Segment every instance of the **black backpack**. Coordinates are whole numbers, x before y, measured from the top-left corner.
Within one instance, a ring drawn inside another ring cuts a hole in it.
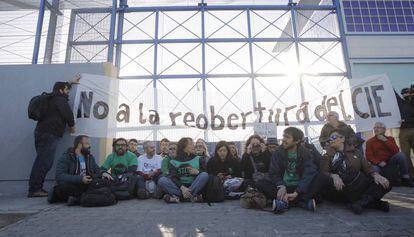
[[[211,175],[210,174],[207,184],[205,188],[204,199],[207,203],[214,202],[223,202],[225,198],[225,192],[222,180],[219,177]]]
[[[90,185],[87,191],[81,195],[81,199],[80,200],[81,206],[86,207],[95,207],[108,206],[116,204],[117,201],[108,184],[105,180],[97,179],[99,180],[94,180]]]
[[[35,96],[30,100],[28,108],[28,117],[33,120],[38,121],[39,121],[43,120],[47,112],[49,104],[49,101],[52,96],[52,94],[44,92],[40,95]]]
[[[136,177],[132,174],[124,174],[121,180],[113,181],[111,185],[111,190],[112,192],[115,196],[117,200],[126,200],[130,199],[134,197],[136,192],[137,181]]]

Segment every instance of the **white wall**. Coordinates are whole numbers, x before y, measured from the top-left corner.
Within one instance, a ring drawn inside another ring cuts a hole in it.
[[[39,94],[44,91],[50,92],[53,86],[56,81],[65,81],[70,80],[76,73],[87,73],[105,75],[114,75],[115,68],[105,63],[101,64],[63,64],[41,65],[10,65],[0,66],[0,133],[2,137],[0,140],[0,181],[5,180],[27,180],[30,174],[31,168],[36,154],[35,151],[33,134],[36,122],[27,118],[27,108],[29,100],[34,96]],[[55,157],[55,161],[58,156],[72,144],[74,138],[66,133],[60,141]],[[100,151],[101,145],[106,143],[96,138],[92,140],[92,152],[97,159],[105,156],[104,152]],[[54,179],[54,167],[47,177]],[[73,102],[74,92],[73,90],[70,97],[70,102]]]

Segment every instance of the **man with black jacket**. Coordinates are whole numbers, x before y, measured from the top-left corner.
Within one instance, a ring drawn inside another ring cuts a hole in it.
[[[324,187],[328,185],[328,179],[324,176],[318,173],[317,168],[313,160],[313,157],[310,151],[301,145],[303,133],[300,129],[290,127],[284,130],[282,145],[275,152],[272,158],[268,177],[259,181],[257,185],[258,190],[266,195],[269,199],[273,199],[273,210],[275,214],[279,214],[288,209],[289,205],[298,205],[304,208],[312,211],[316,211],[316,203],[315,199],[318,194]]]
[[[95,159],[91,153],[90,137],[81,134],[74,139],[74,146],[67,149],[59,159],[56,168],[56,184],[53,188],[48,197],[48,202],[52,203],[60,201],[67,201],[69,205],[71,205],[79,203],[80,196],[87,190],[92,180],[103,177],[110,178],[110,175],[101,171],[100,167],[96,163]]]
[[[414,100],[412,99],[411,92],[409,88],[404,88],[401,92],[402,98],[395,92],[400,112],[401,117],[401,121],[399,138],[401,150],[406,156],[408,160],[409,173],[412,178],[414,177],[414,167],[411,158],[411,150],[414,150]]]
[[[54,85],[52,95],[49,100],[47,112],[43,119],[38,122],[34,134],[36,151],[37,155],[33,164],[30,176],[28,197],[45,197],[49,194],[43,189],[43,183],[48,172],[52,167],[57,146],[59,140],[63,135],[68,124],[70,133],[74,133],[75,129],[74,128],[75,125],[73,113],[68,102],[69,98],[68,97],[70,89],[72,84],[78,83],[80,79],[80,75],[76,75],[71,82],[56,82]]]

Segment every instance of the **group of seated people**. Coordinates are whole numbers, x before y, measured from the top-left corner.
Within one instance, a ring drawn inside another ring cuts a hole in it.
[[[389,203],[382,200],[383,196],[392,189],[392,183],[382,175],[382,169],[393,164],[396,168],[392,171],[401,174],[401,184],[412,187],[407,166],[407,157],[400,153],[393,138],[385,135],[385,125],[377,122],[374,127],[375,136],[367,141],[365,155],[359,148],[353,133],[349,131],[350,127],[341,123],[324,128],[323,145],[326,151],[323,155],[311,144],[304,142],[304,134],[299,128],[289,127],[284,130],[282,142],[278,147],[269,148],[262,137],[255,135],[250,136],[246,142],[243,154],[239,159],[235,143],[221,141],[216,144],[214,154],[210,156],[205,142],[201,138],[194,143],[193,138],[185,137],[176,142],[171,142],[164,138],[160,143],[160,154],[156,153],[155,144],[149,140],[143,143],[145,154],[139,154],[137,150],[137,140],[120,138],[114,140],[112,153],[108,155],[100,168],[91,153],[91,145],[90,138],[86,136],[79,136],[74,139],[74,146],[66,151],[59,159],[56,170],[56,184],[50,194],[48,202],[64,201],[71,205],[79,203],[79,199],[94,179],[120,180],[127,174],[134,177],[137,181],[134,195],[139,199],[146,199],[150,198],[163,199],[168,203],[191,202],[203,202],[203,190],[211,176],[217,176],[223,181],[238,178],[242,181],[237,191],[242,192],[250,186],[264,194],[272,205],[274,213],[282,213],[292,207],[298,206],[314,212],[318,203],[325,199],[335,202],[344,203],[356,214],[360,214],[367,208],[377,209],[385,212],[389,212]]]

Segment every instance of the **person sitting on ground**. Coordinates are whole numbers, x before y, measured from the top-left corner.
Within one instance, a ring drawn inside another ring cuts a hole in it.
[[[121,180],[125,174],[133,174],[137,169],[137,157],[131,152],[127,150],[127,140],[123,138],[117,138],[113,143],[113,153],[109,154],[101,167],[102,170],[106,172],[110,169],[111,180]]]
[[[388,165],[390,165],[393,167],[399,167],[401,178],[401,184],[408,187],[413,187],[408,171],[408,165],[407,158],[404,153],[400,151],[393,137],[389,136],[385,136],[386,128],[385,124],[381,122],[376,122],[374,126],[374,132],[375,136],[369,139],[366,144],[366,157],[373,166],[374,170],[379,173]],[[394,172],[398,173],[397,168]]]
[[[207,170],[209,174],[220,177],[223,181],[235,177],[241,177],[240,165],[238,160],[231,155],[230,149],[225,141],[219,141],[216,146],[214,156],[208,161],[207,166]]]
[[[210,159],[210,155],[208,151],[208,148],[206,143],[203,139],[199,138],[200,139],[197,139],[195,146],[195,154],[198,156],[200,156],[204,163],[207,164],[208,160]]]
[[[162,138],[164,139],[161,139],[160,144],[160,153],[157,155],[159,155],[163,158],[164,158],[168,157],[169,153],[169,145],[170,141],[166,138]]]
[[[323,127],[320,134],[319,139],[320,144],[323,149],[326,149],[326,142],[329,138],[329,134],[335,129],[341,129],[344,131],[346,139],[348,140],[352,137],[356,137],[355,131],[348,125],[341,121],[339,121],[339,114],[336,112],[332,111],[327,114],[327,122]]]
[[[74,140],[74,146],[67,149],[59,159],[56,168],[56,184],[49,193],[48,200],[49,203],[62,202],[68,202],[68,205],[75,205],[80,203],[80,197],[88,188],[93,179],[111,176],[106,173],[102,174],[98,165],[96,164],[95,159],[91,153],[91,147],[90,138],[85,135],[79,135]]]
[[[192,139],[187,137],[185,137],[180,139],[177,145],[177,157],[169,162],[169,173],[167,177],[163,176],[159,179],[158,184],[161,189],[165,192],[164,199],[167,203],[176,203],[180,202],[180,197],[183,201],[202,202],[203,200],[201,193],[209,178],[208,174],[204,172],[205,166],[200,157],[195,155],[194,143]]]
[[[295,127],[289,127],[284,130],[282,144],[273,154],[269,171],[269,176],[257,182],[257,187],[259,191],[265,194],[267,198],[273,200],[273,210],[275,214],[283,213],[290,206],[297,205],[311,211],[316,211],[316,199],[318,195],[329,183],[329,179],[325,176],[318,173],[316,165],[313,161],[313,157],[310,151],[301,145],[303,137],[303,132]]]
[[[241,158],[238,154],[238,151],[235,143],[233,142],[229,142],[227,143],[230,149],[230,152],[233,157],[238,160],[242,159]]]
[[[267,138],[266,144],[267,148],[272,155],[276,150],[278,146],[278,142],[276,137],[271,137]]]
[[[362,154],[355,147],[349,146],[346,142],[344,130],[337,129],[330,132],[326,153],[321,161],[321,172],[330,177],[330,184],[326,191],[326,198],[335,202],[344,202],[349,204],[349,208],[356,214],[361,214],[365,208],[373,208],[387,212],[389,211],[389,203],[381,200],[386,193],[390,191],[391,187],[388,180],[375,171]]]
[[[138,150],[137,148],[138,144],[138,141],[135,139],[130,139],[128,143],[128,150],[133,153],[138,157],[141,155]]]
[[[156,193],[156,184],[161,173],[161,166],[163,159],[160,155],[155,154],[155,145],[152,141],[147,141],[143,143],[145,153],[139,157],[137,163],[138,163],[137,172],[136,172],[142,179],[138,177],[137,181],[138,187],[137,195],[139,199],[147,199],[152,195],[153,198],[159,198],[155,195]]]
[[[271,154],[267,149],[265,144],[263,138],[257,135],[252,135],[247,139],[245,146],[245,152],[242,156],[241,164],[241,168],[242,176],[245,180],[245,184],[242,186],[246,187],[249,185],[253,187],[255,186],[255,182],[264,177],[268,173],[271,159]]]
[[[162,162],[162,166],[161,171],[162,169],[162,175],[167,176],[168,176],[169,172],[169,163],[171,160],[176,158],[177,154],[177,143],[175,142],[170,142],[169,145],[169,151],[168,156],[164,158]]]

